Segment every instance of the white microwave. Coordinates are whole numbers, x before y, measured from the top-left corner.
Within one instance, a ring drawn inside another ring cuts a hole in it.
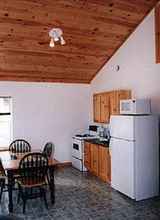
[[[148,99],[130,99],[126,100],[120,100],[120,114],[135,115],[133,114],[138,115],[147,114],[151,114],[151,101]]]

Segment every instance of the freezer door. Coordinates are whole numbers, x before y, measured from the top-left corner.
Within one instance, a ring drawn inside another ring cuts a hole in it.
[[[114,115],[116,116],[111,116],[110,123],[110,136],[113,137],[121,139],[124,139],[132,141],[135,139],[134,134],[134,116],[118,115]]]
[[[122,193],[123,193],[133,199],[135,198],[134,189],[134,142],[125,141],[112,138],[110,142],[111,151],[111,186],[115,189]]]

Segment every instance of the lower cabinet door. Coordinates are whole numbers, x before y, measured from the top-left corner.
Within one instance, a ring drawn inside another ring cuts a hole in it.
[[[111,183],[110,182],[110,159],[109,152],[108,148],[101,146],[99,146],[99,176],[103,181]]]
[[[85,142],[84,149],[84,164],[88,171],[89,171],[104,181],[110,183],[111,179],[111,163],[109,151],[109,149],[110,148],[99,145],[89,143]]]
[[[97,177],[99,173],[98,155],[98,150],[99,146],[95,144],[91,144],[90,153],[91,151],[91,169],[92,173],[94,173]]]

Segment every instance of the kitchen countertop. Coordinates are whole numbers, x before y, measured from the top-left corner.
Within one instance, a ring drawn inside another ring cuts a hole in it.
[[[109,139],[108,141],[106,140],[102,140],[102,141],[98,138],[94,138],[96,139],[85,139],[85,141],[90,143],[100,145],[104,147],[109,147]]]

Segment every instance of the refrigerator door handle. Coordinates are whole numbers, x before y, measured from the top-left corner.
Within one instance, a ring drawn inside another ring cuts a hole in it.
[[[112,149],[113,141],[114,141],[112,137],[110,140],[109,147],[109,151],[110,157],[112,153]]]
[[[110,140],[114,141],[113,140],[113,139],[117,140],[121,140],[129,142],[135,142],[134,138],[133,140],[131,140],[117,137],[113,137],[113,135]]]

